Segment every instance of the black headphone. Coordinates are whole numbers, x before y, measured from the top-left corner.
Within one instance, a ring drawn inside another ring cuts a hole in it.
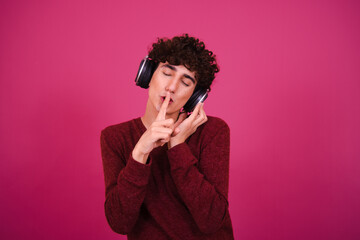
[[[156,62],[150,59],[147,56],[141,61],[137,75],[135,79],[136,85],[146,89],[149,87],[149,84],[153,74],[155,71],[158,65]],[[192,112],[193,110],[199,102],[204,102],[205,100],[208,96],[208,90],[198,87],[196,87],[192,95],[184,106],[183,109],[187,112]]]

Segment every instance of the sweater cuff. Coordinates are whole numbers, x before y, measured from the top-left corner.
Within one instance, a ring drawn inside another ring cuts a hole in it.
[[[137,186],[143,186],[147,185],[151,171],[151,160],[148,164],[144,164],[140,163],[133,159],[133,158],[130,154],[130,156],[124,169],[123,170],[122,174],[119,175],[119,178],[123,175],[123,179],[124,178],[130,182]]]
[[[168,150],[167,153],[170,164],[171,170],[175,170],[179,168],[186,168],[192,165],[194,165],[199,161],[194,156],[191,151],[188,145],[184,142],[173,147]]]

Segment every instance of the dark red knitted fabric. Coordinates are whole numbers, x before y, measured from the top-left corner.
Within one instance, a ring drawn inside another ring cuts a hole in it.
[[[101,145],[106,191],[105,214],[110,226],[115,232],[128,235],[128,239],[152,239],[156,240],[169,239],[211,239],[222,240],[233,239],[233,231],[228,206],[229,156],[230,139],[228,125],[221,119],[209,116],[207,122],[199,127],[185,142],[168,150],[167,144],[161,147],[155,148],[149,155],[148,164],[142,164],[134,160],[131,154],[134,147],[146,129],[140,118],[105,128],[101,133]]]

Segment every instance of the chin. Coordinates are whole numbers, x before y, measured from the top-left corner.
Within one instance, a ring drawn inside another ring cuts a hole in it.
[[[159,103],[155,105],[156,110],[159,112],[161,107],[161,103]]]

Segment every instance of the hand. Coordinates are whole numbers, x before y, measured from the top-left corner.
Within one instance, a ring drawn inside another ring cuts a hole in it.
[[[174,126],[175,129],[180,129],[178,130],[177,130],[176,134],[173,134],[168,143],[168,147],[171,148],[181,143],[185,142],[186,139],[195,132],[198,127],[207,121],[207,117],[203,108],[204,103],[198,103],[191,115],[187,118],[187,113],[181,113],[177,121]]]
[[[170,93],[168,92],[164,101],[162,104],[158,114],[154,122],[150,126],[143,134],[134,148],[132,155],[135,160],[141,163],[146,163],[147,158],[151,151],[155,148],[164,144],[169,141],[172,134],[176,134],[179,130],[174,131],[175,127],[174,126],[174,121],[172,118],[166,119],[166,112],[168,105],[170,101]]]

